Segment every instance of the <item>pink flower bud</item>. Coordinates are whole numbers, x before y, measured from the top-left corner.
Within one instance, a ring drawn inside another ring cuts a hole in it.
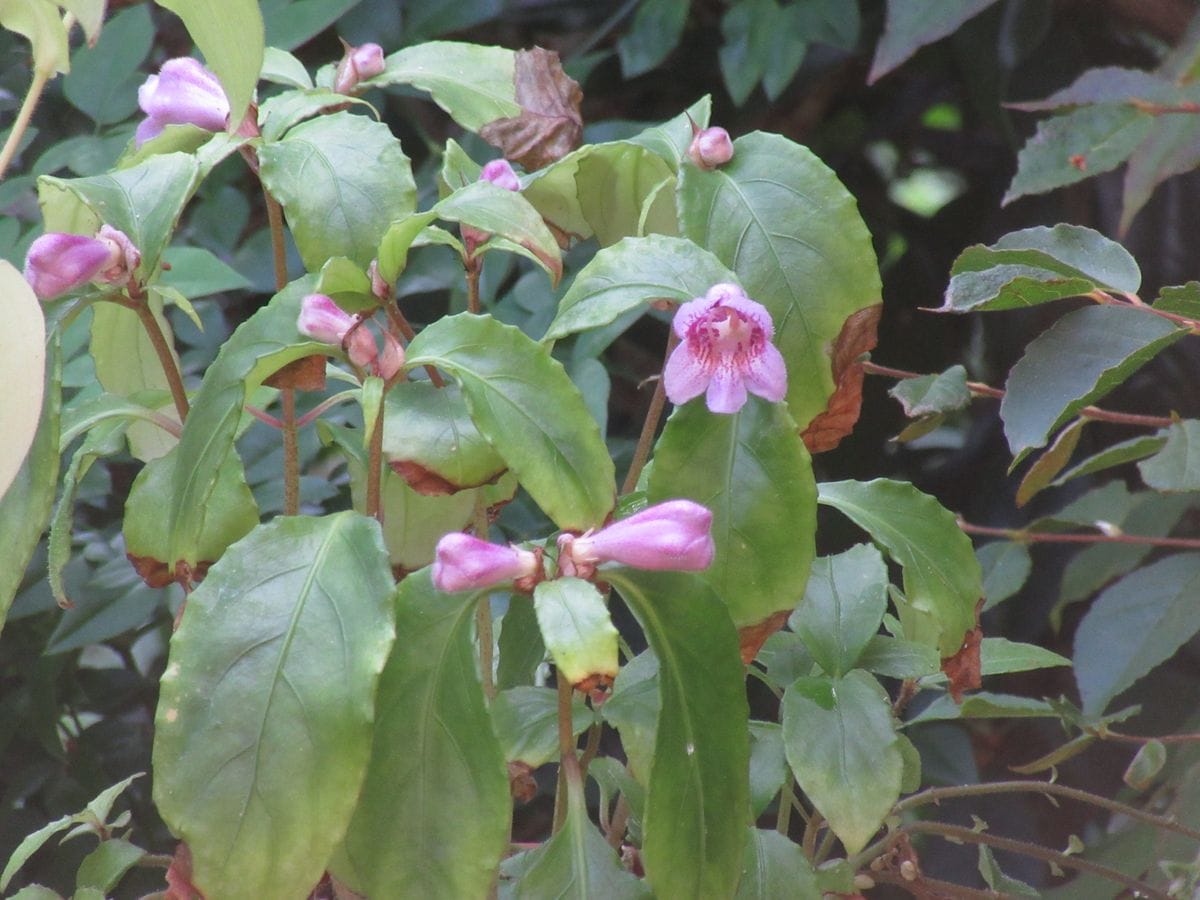
[[[438,542],[432,572],[433,584],[441,591],[451,592],[484,588],[534,576],[539,572],[541,563],[537,553],[512,546],[496,545],[473,536],[458,532],[444,535]]]
[[[715,552],[711,533],[712,513],[705,507],[688,500],[673,500],[654,505],[628,518],[613,523],[597,532],[576,536],[564,534],[558,538],[560,570],[565,574],[589,577],[597,564],[610,561],[648,570],[703,570],[711,564]]]
[[[405,350],[396,338],[389,332],[385,331],[383,335],[383,350],[376,361],[375,366],[376,374],[385,381],[390,381],[401,369],[405,362]]]
[[[354,317],[343,310],[328,296],[321,294],[310,294],[302,299],[301,310],[297,325],[301,333],[323,343],[340,345],[343,338],[355,321]]]
[[[503,158],[498,158],[484,165],[479,176],[479,180],[491,182],[504,189],[515,192],[520,190],[519,178],[509,161]]]
[[[356,47],[346,46],[346,51],[336,70],[334,82],[334,90],[339,93],[348,94],[352,93],[359,83],[382,73],[385,69],[386,65],[382,48],[377,43],[366,43]]]
[[[160,134],[168,124],[191,124],[212,132],[224,130],[230,115],[229,103],[219,81],[214,74],[192,57],[182,57],[165,61],[157,75],[150,76],[138,91],[138,105],[149,117],[138,126],[135,136],[136,145],[140,147],[144,142]]]
[[[97,237],[60,233],[47,233],[36,239],[28,250],[23,275],[41,300],[51,299],[73,290],[91,281],[122,285],[127,284],[131,272],[140,263],[140,254],[125,234],[105,224]]]
[[[392,297],[394,286],[385,281],[379,271],[378,259],[373,259],[369,265],[368,270],[368,274],[370,281],[372,295],[385,302],[389,301]]]
[[[729,133],[722,127],[710,127],[695,134],[687,152],[690,159],[700,168],[710,170],[729,162],[734,154],[734,149]]]

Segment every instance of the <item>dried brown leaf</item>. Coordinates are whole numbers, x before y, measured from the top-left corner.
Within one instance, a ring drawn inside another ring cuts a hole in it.
[[[754,660],[765,641],[773,634],[782,628],[787,621],[792,610],[790,608],[776,612],[761,622],[739,628],[739,638],[740,652],[743,663],[747,665]]]
[[[530,171],[539,169],[561,158],[579,146],[582,139],[582,118],[579,110],[582,94],[579,84],[564,73],[557,52],[535,47],[531,50],[517,52],[514,75],[515,97],[523,111],[517,116],[499,119],[484,125],[479,131],[480,136],[501,150],[507,159],[517,162]]]
[[[978,620],[984,603],[982,597],[976,604],[975,615],[976,626],[965,634],[959,650],[952,656],[942,660],[941,670],[949,679],[948,689],[955,703],[962,703],[965,691],[979,689],[982,684],[981,657],[981,645],[983,632]]]
[[[266,378],[263,384],[275,388],[293,388],[298,390],[311,391],[324,390],[326,383],[325,375],[327,359],[324,355],[316,354],[293,361]]]
[[[835,389],[829,400],[825,411],[816,416],[800,435],[811,454],[833,449],[852,430],[859,417],[864,373],[860,357],[875,347],[877,342],[877,329],[883,305],[877,304],[857,311],[848,317],[833,347],[831,361]]]

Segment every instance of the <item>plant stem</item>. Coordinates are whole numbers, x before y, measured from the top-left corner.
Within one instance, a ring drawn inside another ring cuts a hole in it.
[[[0,151],[0,181],[3,179],[29,126],[33,114],[46,85],[54,73],[35,70],[30,84],[8,137]]]
[[[146,302],[138,299],[131,299],[127,302],[117,301],[136,312],[153,347],[168,383],[174,404],[181,423],[185,422],[190,408],[179,368],[157,319]]]
[[[468,312],[475,314],[480,313],[481,307],[479,293],[479,283],[481,272],[481,258],[472,256],[466,260],[465,266],[468,292]]]
[[[637,481],[650,455],[657,429],[666,401],[664,385],[661,376],[657,380],[655,388],[629,469],[621,489],[621,494],[628,494],[636,487]],[[664,356],[664,364],[679,341],[673,329],[669,333]]]
[[[382,526],[384,519],[381,493],[382,471],[382,449],[384,426],[385,404],[380,402],[369,444],[366,495],[366,515],[376,518]]]
[[[556,833],[560,830],[565,819],[567,802],[564,796],[568,781],[579,787],[582,783],[582,779],[579,760],[576,752],[572,718],[573,687],[560,671],[556,674],[557,688],[557,726],[560,755],[560,767],[552,833]]]
[[[1094,406],[1086,406],[1078,412],[1081,417],[1088,419],[1126,425],[1156,428],[1165,428],[1174,423],[1169,417],[1150,416],[1105,410]],[[870,361],[863,361],[863,370],[871,374],[900,379],[920,377],[919,373],[878,365]],[[1006,391],[978,382],[967,382],[967,386],[972,394],[1000,399],[1006,395]]]
[[[494,681],[493,669],[494,665],[494,641],[490,602],[490,597],[485,593],[478,602],[475,617],[476,630],[480,648],[480,664],[483,689],[489,703],[496,698],[497,691]],[[472,529],[476,537],[487,541],[489,528],[486,502],[481,491],[476,490],[472,522]]]
[[[1012,897],[1008,894],[1000,894],[991,890],[980,890],[928,877],[922,874],[911,882],[896,873],[871,871],[869,875],[875,882],[894,885],[906,890],[915,898],[925,898],[934,897],[949,900],[995,900]]]
[[[281,390],[283,451],[284,457],[284,515],[291,516],[297,515],[299,511],[299,478],[298,433],[296,414],[295,389],[288,387]]]
[[[269,228],[272,240],[273,262],[273,267],[276,291],[280,291],[287,285],[288,281],[286,250],[284,239],[284,227],[282,209],[278,202],[263,185],[262,188],[268,219]]]
[[[1165,744],[1200,743],[1200,733],[1191,733],[1156,736],[1142,736],[1130,735],[1113,731],[1109,729],[1098,729],[1088,732],[1103,740],[1109,739],[1127,743],[1145,744],[1156,741]]]
[[[603,726],[599,721],[591,725],[588,730],[585,745],[580,761],[581,776],[586,777],[588,767],[593,759],[598,755]]]
[[[1184,549],[1200,549],[1200,538],[1185,538],[1159,537],[1127,534],[1034,532],[1023,529],[1009,529],[978,525],[966,521],[959,517],[958,524],[961,530],[969,534],[998,537],[1022,543],[1131,544]]]
[[[390,326],[402,336],[406,342],[411,342],[415,336],[415,331],[400,309],[397,302],[384,303],[384,307]],[[445,381],[435,367],[427,364],[424,368],[433,384],[438,388],[445,387]]]
[[[793,777],[789,774],[785,781],[780,793],[779,802],[776,818],[776,831],[781,835],[787,838],[789,831],[792,806],[794,800]]]
[[[630,812],[630,807],[623,793],[618,798],[606,837],[607,843],[616,851],[620,853]]]

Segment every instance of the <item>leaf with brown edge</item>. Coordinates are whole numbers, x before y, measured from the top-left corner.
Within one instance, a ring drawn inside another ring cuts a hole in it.
[[[845,436],[851,432],[860,415],[864,372],[860,357],[874,348],[877,343],[877,330],[882,311],[882,304],[877,304],[857,311],[848,317],[832,349],[831,363],[835,389],[829,400],[825,411],[817,415],[804,430],[801,436],[810,453],[819,453],[835,448]]]
[[[564,73],[557,52],[536,47],[530,50],[517,52],[514,75],[515,97],[523,111],[517,116],[498,119],[483,126],[479,131],[480,136],[501,150],[507,159],[517,162],[530,171],[539,169],[559,159],[580,145],[582,138],[582,120],[579,109],[583,94],[578,84]]]
[[[264,380],[264,384],[270,387],[282,389],[289,388],[306,391],[316,391],[323,390],[327,384],[325,376],[327,357],[323,355],[310,355],[287,364]]]
[[[966,691],[979,689],[982,684],[981,651],[983,632],[979,622],[979,617],[985,600],[981,597],[975,608],[975,627],[967,632],[959,649],[955,654],[942,660],[941,670],[949,679],[948,690],[956,703],[962,703]]]
[[[752,662],[767,639],[786,624],[793,609],[784,609],[773,614],[761,622],[739,628],[739,647],[742,660],[744,664],[748,665]]]
[[[1077,446],[1087,419],[1079,418],[1062,430],[1052,444],[1030,468],[1022,480],[1017,490],[1015,500],[1017,506],[1022,507],[1038,493],[1049,485],[1068,463]]]

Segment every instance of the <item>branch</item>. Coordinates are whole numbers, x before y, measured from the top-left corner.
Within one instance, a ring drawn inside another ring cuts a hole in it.
[[[961,530],[968,534],[997,537],[1022,543],[1131,544],[1194,550],[1200,549],[1200,538],[1188,538],[1161,537],[1125,534],[1036,532],[1025,529],[1011,529],[977,525],[958,517],[957,522]]]

